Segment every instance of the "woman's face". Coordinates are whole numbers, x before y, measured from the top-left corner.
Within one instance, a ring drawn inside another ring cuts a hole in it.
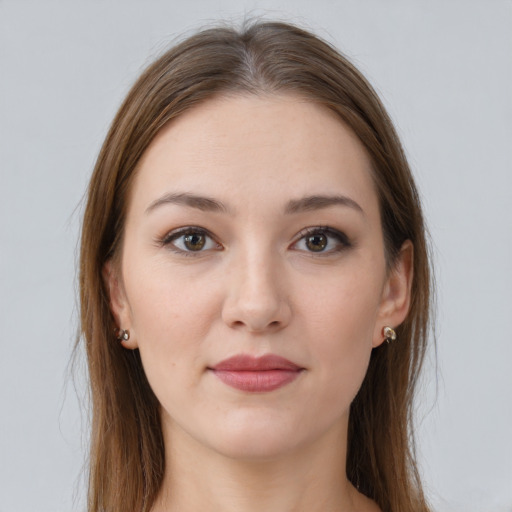
[[[411,248],[402,250],[395,270],[387,273],[378,200],[372,179],[370,162],[359,140],[333,113],[310,102],[291,96],[258,97],[244,96],[211,100],[184,114],[161,131],[142,158],[129,201],[120,269],[106,267],[113,311],[120,326],[132,334],[125,348],[139,348],[147,378],[161,405],[164,434],[234,457],[268,457],[310,445],[328,436],[346,435],[349,407],[365,376],[372,348],[383,342],[382,327],[398,325],[408,312]]]

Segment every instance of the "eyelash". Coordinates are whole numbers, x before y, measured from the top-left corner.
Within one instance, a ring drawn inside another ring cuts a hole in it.
[[[168,233],[159,241],[159,245],[169,248],[172,251],[181,255],[194,257],[199,255],[202,251],[194,251],[181,249],[175,246],[173,242],[187,235],[201,235],[211,240],[216,246],[221,247],[215,240],[211,233],[203,228],[194,226],[188,226]]]
[[[303,229],[299,232],[297,240],[291,245],[296,245],[307,237],[310,236],[321,235],[325,235],[329,238],[334,238],[337,247],[324,251],[324,250],[316,252],[314,251],[304,251],[313,256],[325,257],[334,254],[341,252],[349,248],[353,245],[346,234],[338,230],[328,226],[316,226]]]
[[[330,239],[334,238],[337,245],[334,249],[316,251],[303,251],[313,256],[325,257],[335,253],[338,253],[349,248],[353,245],[345,233],[328,226],[316,226],[303,229],[298,233],[298,237],[292,245],[293,247],[308,236],[325,235]],[[211,240],[216,246],[217,251],[223,247],[215,240],[210,232],[203,228],[195,226],[188,226],[168,233],[162,239],[157,240],[160,246],[169,248],[173,252],[189,257],[198,257],[200,253],[205,252],[203,249],[196,251],[181,249],[172,243],[187,235],[198,235],[203,236]]]

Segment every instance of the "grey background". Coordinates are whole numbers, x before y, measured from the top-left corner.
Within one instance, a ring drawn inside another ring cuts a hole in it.
[[[378,90],[398,127],[423,196],[434,245],[439,294],[438,337],[439,380],[431,357],[423,384],[418,433],[421,468],[429,495],[439,512],[512,512],[512,371],[512,296],[512,157],[512,1],[424,1],[342,0],[250,1],[218,0],[188,1],[0,1],[0,512],[83,510],[84,486],[79,474],[85,457],[86,415],[81,410],[68,368],[76,327],[75,261],[81,200],[98,150],[114,113],[138,72],[177,36],[220,18],[237,20],[263,14],[304,24],[335,44],[354,60]],[[83,379],[78,371],[78,394],[83,396]]]

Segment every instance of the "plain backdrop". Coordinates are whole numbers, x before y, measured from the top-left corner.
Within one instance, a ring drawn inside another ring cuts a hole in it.
[[[85,458],[86,414],[77,396],[68,367],[77,326],[75,266],[81,202],[99,147],[115,112],[137,74],[178,36],[223,18],[237,22],[255,16],[288,20],[304,25],[336,45],[356,63],[377,89],[397,126],[422,194],[433,241],[438,289],[437,370],[431,353],[427,366],[418,413],[419,457],[427,491],[438,512],[512,512],[512,150],[512,1],[261,0],[143,1],[48,1],[0,0],[0,512],[58,512],[83,510],[84,485],[80,473]],[[79,370],[76,379],[78,396],[83,395],[84,381]]]

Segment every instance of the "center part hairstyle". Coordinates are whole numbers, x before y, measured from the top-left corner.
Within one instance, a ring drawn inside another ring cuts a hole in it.
[[[149,385],[143,370],[139,352],[124,349],[116,339],[108,292],[102,274],[106,261],[119,266],[129,194],[141,157],[159,131],[171,121],[196,106],[215,97],[233,95],[296,95],[334,111],[356,135],[364,146],[372,162],[372,174],[379,200],[387,264],[390,270],[404,241],[411,240],[414,246],[412,301],[407,320],[396,329],[398,341],[373,349],[367,374],[350,410],[346,469],[348,478],[358,490],[374,500],[384,512],[428,512],[417,469],[414,452],[412,401],[430,330],[431,277],[428,251],[419,197],[398,137],[389,118],[375,92],[358,70],[332,46],[306,31],[286,23],[259,22],[249,24],[241,30],[223,27],[204,30],[173,47],[147,68],[133,86],[115,118],[101,150],[90,182],[81,236],[80,271],[81,342],[85,343],[90,377],[92,412],[88,506],[89,512],[149,512],[160,489],[165,469],[163,440],[158,402]]]

